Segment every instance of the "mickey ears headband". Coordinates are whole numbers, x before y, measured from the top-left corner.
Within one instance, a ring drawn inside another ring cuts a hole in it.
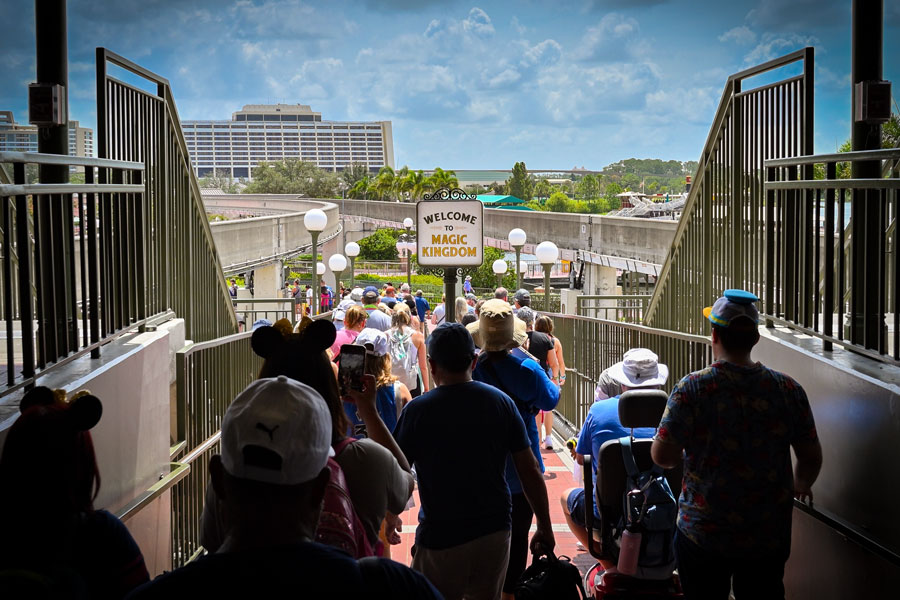
[[[314,353],[323,351],[328,348],[334,343],[336,336],[336,330],[332,322],[324,320],[313,321],[306,316],[298,326],[296,333],[292,333],[290,322],[286,319],[279,320],[272,326],[264,326],[255,330],[251,338],[251,346],[256,354],[265,359],[274,355],[290,342],[293,345],[299,343],[303,345],[303,349]]]
[[[61,389],[53,390],[44,386],[38,386],[27,392],[20,403],[20,412],[24,413],[31,408],[57,406],[65,408],[66,419],[75,431],[87,431],[93,428],[99,421],[102,415],[102,403],[98,398],[86,390],[79,391],[68,401],[66,391]]]

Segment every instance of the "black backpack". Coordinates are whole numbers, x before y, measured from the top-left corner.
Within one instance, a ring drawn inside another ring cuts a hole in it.
[[[552,553],[542,556],[535,555],[532,563],[524,572],[516,584],[514,594],[516,600],[588,600],[584,589],[580,572],[567,556],[557,557]]]
[[[642,534],[638,566],[637,577],[645,579],[664,579],[670,577],[675,567],[675,559],[673,545],[678,509],[678,505],[668,483],[662,468],[655,464],[649,471],[640,472],[634,458],[630,437],[626,436],[619,440],[627,476],[626,492],[623,498],[623,520],[619,524],[617,535],[619,537],[629,523]],[[629,502],[630,491],[633,496]]]

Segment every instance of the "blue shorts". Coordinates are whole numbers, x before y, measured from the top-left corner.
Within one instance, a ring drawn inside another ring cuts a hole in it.
[[[582,528],[586,528],[585,517],[584,519],[585,509],[585,493],[583,489],[574,489],[569,495],[567,499],[567,509],[573,521]],[[599,529],[599,523],[600,517],[595,502],[594,507],[594,513],[595,519],[594,528]]]

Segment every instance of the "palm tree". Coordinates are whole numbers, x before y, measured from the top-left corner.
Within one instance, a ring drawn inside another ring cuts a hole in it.
[[[387,197],[391,197],[394,190],[396,176],[394,169],[389,166],[384,166],[379,171],[375,178],[373,190],[378,197],[383,200]]]
[[[410,173],[409,167],[405,165],[395,173],[394,188],[398,201],[404,201],[406,192],[409,192],[408,182],[407,180]]]
[[[455,171],[450,170],[446,171],[437,166],[429,179],[431,183],[432,189],[439,189],[443,187],[450,188],[457,188],[459,184]]]
[[[347,193],[350,198],[362,199],[367,197],[369,193],[373,192],[372,188],[373,184],[373,179],[367,175],[357,181],[353,186],[349,188]]]
[[[541,178],[535,185],[534,189],[534,193],[538,200],[544,199],[548,198],[551,192],[551,185],[547,179]]]
[[[421,199],[426,191],[430,191],[432,188],[431,183],[429,178],[425,176],[422,170],[412,171],[405,177],[406,188],[410,193],[410,199],[414,201]]]

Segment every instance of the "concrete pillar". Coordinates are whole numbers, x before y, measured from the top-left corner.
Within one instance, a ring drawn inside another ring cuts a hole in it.
[[[254,278],[254,296],[257,298],[276,298],[281,296],[282,282],[283,274],[280,262],[273,262],[255,269]]]
[[[339,285],[336,281],[335,275],[328,265],[330,256],[334,254],[344,254],[343,246],[341,246],[342,236],[337,236],[323,244],[320,244],[321,261],[326,265],[326,273],[322,276],[322,281],[331,286],[335,293],[339,293]],[[348,265],[347,277],[349,277],[349,267]]]
[[[577,309],[577,298],[583,294],[582,290],[572,289],[560,289],[561,297],[561,303],[560,312],[564,314],[569,314],[574,315],[578,314]]]

